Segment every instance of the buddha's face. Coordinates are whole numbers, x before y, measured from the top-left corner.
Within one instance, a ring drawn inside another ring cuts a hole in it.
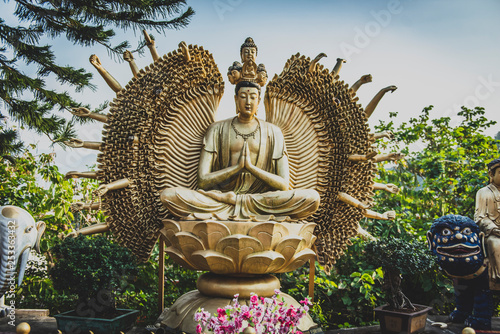
[[[241,58],[243,63],[244,63],[249,60],[255,61],[257,53],[257,52],[256,48],[252,47],[244,47],[241,52]]]
[[[235,99],[236,107],[238,113],[240,117],[249,118],[253,118],[257,112],[259,102],[260,102],[259,92],[257,88],[253,87],[241,87],[238,91],[237,95],[235,95]]]
[[[494,172],[495,173],[489,172],[493,185],[500,186],[500,167],[497,167]]]

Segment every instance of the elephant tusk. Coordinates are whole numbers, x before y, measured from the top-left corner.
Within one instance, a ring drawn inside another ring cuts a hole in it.
[[[45,222],[41,221],[37,222],[37,238],[34,246],[37,253],[40,253],[40,244],[41,238],[46,228],[46,226]]]

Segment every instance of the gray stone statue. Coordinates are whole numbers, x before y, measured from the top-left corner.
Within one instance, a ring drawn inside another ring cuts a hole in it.
[[[17,286],[21,285],[31,249],[35,249],[39,252],[40,239],[45,229],[45,222],[35,222],[32,216],[25,210],[19,207],[13,206],[4,206],[0,208],[0,316],[6,316],[10,305],[5,305],[5,296],[14,293],[16,280],[16,268],[19,264],[19,274],[17,278]]]

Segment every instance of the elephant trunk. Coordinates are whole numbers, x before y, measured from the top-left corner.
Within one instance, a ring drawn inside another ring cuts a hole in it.
[[[24,274],[26,269],[29,256],[31,249],[32,248],[26,247],[22,252],[19,259],[19,271],[18,282],[18,286],[21,286],[22,280],[23,282]]]

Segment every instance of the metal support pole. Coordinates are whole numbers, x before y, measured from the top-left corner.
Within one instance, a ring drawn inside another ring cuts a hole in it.
[[[164,272],[165,268],[165,243],[163,237],[164,236],[160,236],[159,241],[159,262],[158,283],[159,291],[158,302],[159,314],[163,313],[164,307],[164,288],[165,276]]]
[[[312,256],[310,260],[310,264],[309,281],[309,285],[308,294],[311,299],[311,302],[315,301],[314,300],[314,288],[315,268],[315,264],[316,256]],[[314,244],[313,246],[313,250],[316,254],[316,248]]]

